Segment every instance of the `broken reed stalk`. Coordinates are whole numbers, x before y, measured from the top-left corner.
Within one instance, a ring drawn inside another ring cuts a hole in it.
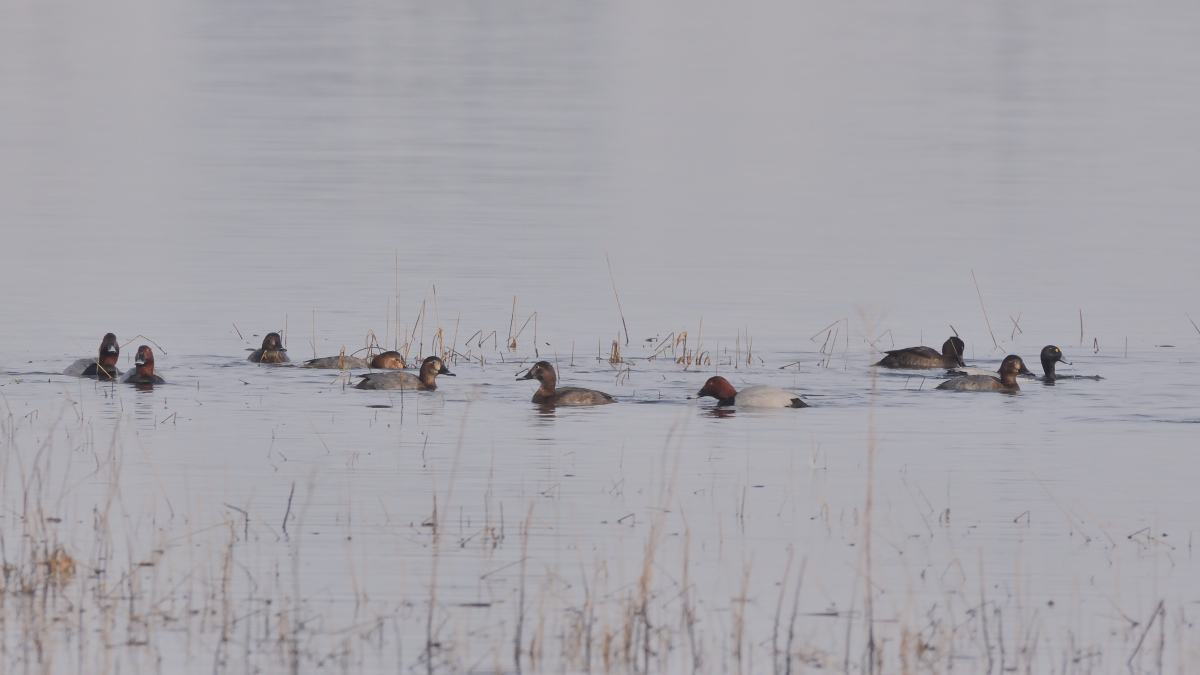
[[[311,344],[313,352],[313,359],[317,358],[315,347],[315,308],[312,311],[312,340]],[[343,351],[344,353],[344,346]]]
[[[517,300],[517,296],[514,294],[512,310],[510,317],[510,326],[508,330],[508,336],[506,341],[506,345],[511,345],[514,341],[514,337],[512,332],[513,326],[515,323],[515,313]]]
[[[1010,340],[1015,339],[1015,332],[1023,332],[1019,326],[1019,321],[1021,317],[1022,312],[1019,311],[1018,316],[1015,320],[1009,315],[1010,321],[1014,324],[1014,328],[1010,336]]]
[[[868,410],[867,465],[867,490],[864,511],[864,540],[863,553],[865,568],[865,584],[864,611],[867,633],[866,651],[869,660],[866,672],[872,674],[876,673],[876,647],[874,629],[873,609],[872,548],[873,484],[876,449],[874,416],[877,392],[876,369],[872,369],[872,383],[870,403]],[[882,669],[882,663],[878,664]]]
[[[400,349],[400,249],[392,249],[392,254],[396,259],[396,285],[395,294],[391,297],[396,299],[396,344],[391,347],[398,352]]]
[[[514,663],[517,673],[521,672],[521,663],[523,623],[525,616],[525,593],[526,567],[529,532],[531,525],[535,502],[531,501],[522,531],[522,538],[520,564],[520,577],[517,619],[514,640]]]
[[[625,341],[626,347],[629,343],[629,336],[625,319],[623,315],[623,311],[620,304],[619,297],[615,283],[615,278],[612,271],[608,254],[606,251],[606,261],[610,275],[610,280],[612,284],[620,316],[625,334]]]
[[[1164,601],[1160,600],[1153,613],[1136,645],[1134,650],[1127,661],[1127,666],[1131,673],[1135,672],[1132,665],[1133,660],[1135,659],[1156,619],[1165,614],[1164,605]]]
[[[1191,323],[1198,333],[1200,333],[1200,328],[1190,316],[1186,311],[1185,315]]]
[[[440,321],[440,313],[437,300],[436,289],[436,285],[432,285],[432,295],[435,308],[435,321],[437,328],[437,343],[438,341],[437,355],[441,358],[444,354],[444,342],[442,338],[442,327]],[[431,341],[431,351],[433,345]]]
[[[1082,313],[1082,309],[1080,307],[1079,311],[1080,327],[1080,339],[1079,346],[1082,346],[1084,338],[1084,330]]]
[[[986,323],[993,341],[995,348],[1000,349],[994,335],[986,311],[977,280],[974,272],[972,268],[971,273],[977,291],[977,295],[980,301],[982,310],[984,314]]]

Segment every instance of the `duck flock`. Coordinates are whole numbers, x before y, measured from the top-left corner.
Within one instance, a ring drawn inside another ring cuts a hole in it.
[[[886,356],[872,366],[899,369],[946,369],[951,377],[936,388],[941,390],[1019,392],[1018,376],[1035,377],[1018,355],[1007,355],[996,373],[967,368],[963,360],[965,342],[953,335],[943,345],[941,352],[924,346],[887,351]],[[337,370],[368,369],[354,387],[369,390],[437,390],[436,377],[440,375],[455,376],[438,356],[424,358],[417,375],[401,371],[408,367],[402,354],[396,351],[385,351],[367,359],[343,355],[307,360],[300,367]],[[155,371],[153,351],[146,345],[139,346],[136,353],[135,369],[123,375],[116,369],[120,348],[115,334],[107,333],[102,340],[97,357],[77,360],[64,371],[65,375],[128,383],[143,388],[166,383]],[[759,385],[737,391],[725,377],[715,376],[707,380],[695,396],[715,398],[718,406],[785,408],[809,407],[798,394],[776,387]],[[615,397],[600,391],[577,387],[558,387],[555,369],[548,361],[538,361],[517,380],[536,380],[540,384],[531,401],[543,405],[602,405],[616,402]],[[247,360],[261,364],[285,364],[291,361],[278,333],[273,332],[266,335],[260,348],[252,351]],[[1070,378],[1100,379],[1096,377],[1058,375],[1055,371],[1056,362],[1067,363],[1058,347],[1049,344],[1041,350],[1040,359],[1044,374],[1041,380],[1047,382]]]

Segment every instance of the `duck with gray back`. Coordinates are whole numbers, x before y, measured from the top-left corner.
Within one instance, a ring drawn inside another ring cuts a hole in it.
[[[958,336],[951,336],[943,345],[941,354],[927,346],[912,347],[903,349],[886,351],[887,356],[873,365],[891,368],[910,369],[920,369],[953,368],[965,365],[963,359],[965,344]]]
[[[1008,355],[1002,362],[998,371],[999,377],[988,375],[969,375],[953,378],[938,385],[937,389],[941,390],[962,391],[990,391],[1017,392],[1020,388],[1015,378],[1020,368],[1021,358],[1015,355]]]
[[[116,366],[120,351],[116,336],[112,333],[106,333],[103,338],[97,357],[93,358],[78,359],[63,371],[63,375],[91,378],[101,380],[112,380],[121,375]]]
[[[437,389],[435,380],[438,375],[456,376],[445,365],[439,357],[431,356],[424,359],[418,376],[403,372],[393,372],[371,373],[363,375],[363,379],[356,384],[356,388],[367,390],[418,390],[433,391]]]
[[[798,395],[783,389],[764,385],[755,385],[738,392],[725,377],[715,376],[708,379],[696,396],[716,398],[718,407],[727,406],[783,408],[801,408],[810,407]]]
[[[313,359],[304,362],[303,368],[348,370],[357,369],[396,370],[407,368],[403,356],[397,351],[388,351],[376,355],[369,360],[352,356],[343,355]]]
[[[532,402],[544,405],[599,405],[617,402],[612,396],[600,391],[576,387],[556,387],[557,379],[553,365],[546,361],[539,361],[532,366],[524,376],[516,378],[520,380],[536,379],[540,385],[532,397]]]
[[[252,362],[269,364],[284,363],[291,362],[286,353],[287,349],[283,347],[281,338],[279,334],[275,332],[271,332],[266,335],[262,343],[262,348],[253,351],[247,359]]]

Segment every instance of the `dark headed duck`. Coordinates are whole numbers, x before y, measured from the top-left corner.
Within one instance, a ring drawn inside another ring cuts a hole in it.
[[[286,353],[287,350],[283,347],[281,338],[278,333],[272,332],[267,334],[263,341],[261,348],[253,351],[248,358],[250,362],[271,364],[278,363],[288,363],[290,360]]]
[[[614,398],[608,394],[598,391],[584,388],[572,387],[556,388],[556,374],[552,365],[546,361],[539,361],[532,366],[524,376],[517,378],[519,380],[535,379],[541,384],[532,397],[532,402],[539,404],[560,405],[595,405],[606,404],[615,402]]]
[[[887,351],[885,358],[873,365],[893,368],[916,369],[951,368],[963,366],[963,356],[965,344],[958,336],[952,336],[944,343],[940,354],[932,348],[924,346]]]

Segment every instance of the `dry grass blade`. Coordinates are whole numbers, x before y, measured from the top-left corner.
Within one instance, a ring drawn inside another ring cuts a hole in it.
[[[990,325],[990,321],[987,316],[986,310],[975,274],[972,268],[971,273],[977,291],[977,295],[980,301],[982,310],[985,318],[985,322],[989,330],[989,333],[993,340],[994,345],[996,349],[1000,349]]]
[[[629,336],[625,319],[623,315],[623,311],[620,304],[619,297],[615,283],[615,278],[613,274],[608,254],[606,252],[606,261],[610,275],[610,280],[612,284],[620,316],[625,334],[625,344],[629,345]]]

